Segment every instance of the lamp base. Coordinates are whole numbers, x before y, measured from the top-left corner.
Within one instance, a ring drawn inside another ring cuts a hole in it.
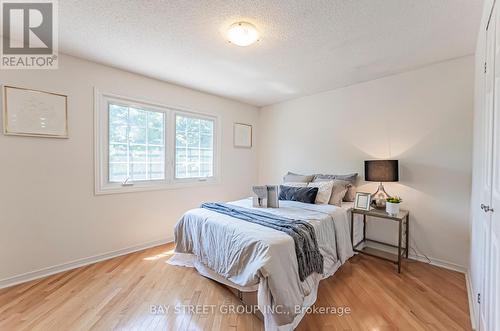
[[[371,195],[371,204],[374,208],[381,209],[385,209],[386,207],[386,199],[390,197],[390,195],[386,192],[384,187],[382,183],[380,183],[378,188],[376,192]]]

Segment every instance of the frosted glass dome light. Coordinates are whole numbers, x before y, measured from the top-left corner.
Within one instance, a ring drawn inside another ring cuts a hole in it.
[[[253,24],[246,22],[239,22],[232,24],[229,28],[227,32],[227,37],[230,42],[239,46],[248,46],[256,42],[259,38],[259,34],[256,28]]]

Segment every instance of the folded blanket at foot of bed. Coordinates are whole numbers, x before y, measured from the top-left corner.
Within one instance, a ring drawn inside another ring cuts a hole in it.
[[[308,276],[314,272],[321,274],[323,273],[323,257],[319,250],[314,228],[309,222],[301,220],[297,220],[275,215],[261,211],[237,206],[225,203],[205,203],[200,207],[210,210],[246,221],[268,227],[285,233],[291,236],[294,242],[300,280],[304,281]]]

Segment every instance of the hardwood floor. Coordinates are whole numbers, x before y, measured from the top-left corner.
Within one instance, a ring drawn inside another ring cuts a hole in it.
[[[171,254],[174,245],[169,244],[138,252],[9,288],[0,290],[0,330],[230,330],[263,330],[262,322],[252,314],[222,314],[229,305],[239,305],[238,299],[222,286],[199,275],[194,269],[172,266],[165,263]],[[299,325],[298,330],[470,330],[467,295],[464,275],[418,262],[408,261],[404,265],[402,274],[396,274],[394,265],[365,256],[355,256],[332,277],[321,282],[316,307],[349,307],[351,312],[342,316],[331,314],[307,314]],[[169,312],[164,314],[152,314],[151,309],[161,309],[151,305],[171,306]],[[189,309],[201,309],[202,305],[207,305],[206,311],[193,312]]]

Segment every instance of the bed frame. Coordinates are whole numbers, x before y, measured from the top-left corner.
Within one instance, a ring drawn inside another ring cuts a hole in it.
[[[239,290],[228,285],[223,284],[219,283],[221,285],[226,288],[238,298],[243,305],[248,306],[256,307],[258,303],[257,291],[249,292],[243,292]],[[255,309],[255,314],[259,319],[263,321],[263,315],[261,311],[257,309],[256,311]]]

